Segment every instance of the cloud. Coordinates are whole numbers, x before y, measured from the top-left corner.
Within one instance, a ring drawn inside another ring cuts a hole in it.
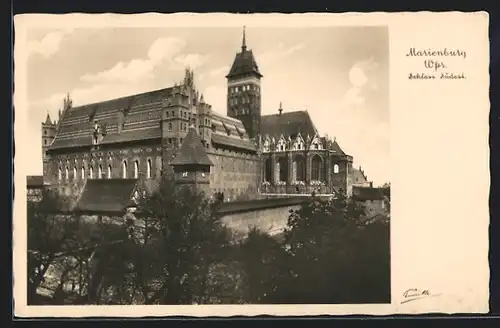
[[[206,62],[207,57],[200,54],[181,54],[182,49],[186,47],[186,42],[178,38],[159,38],[150,46],[146,58],[134,59],[128,62],[119,62],[111,68],[96,74],[87,74],[81,77],[81,80],[85,82],[97,82],[101,83],[118,82],[136,82],[143,79],[149,79],[154,77],[155,69],[162,65],[167,65],[169,70],[176,70],[183,69],[187,66],[194,68],[201,66]]]
[[[208,60],[208,56],[206,56],[199,54],[184,54],[176,57],[175,57],[174,61],[179,64],[180,64],[182,68],[187,67],[191,67],[189,68],[195,69],[205,64]]]
[[[281,43],[273,49],[272,49],[261,54],[259,57],[260,66],[268,66],[282,59],[291,55],[305,47],[305,43],[298,44],[291,47],[287,47],[282,43]]]
[[[229,65],[225,65],[212,70],[208,72],[208,75],[211,77],[219,77],[219,76],[227,74],[229,71],[230,67]]]
[[[32,40],[28,42],[28,51],[29,55],[37,54],[40,55],[46,59],[48,59],[59,51],[61,43],[65,38],[73,32],[73,29],[65,29],[63,30],[53,31],[48,33],[40,40]]]
[[[373,75],[378,67],[378,63],[372,58],[365,60],[356,62],[350,69],[348,73],[348,78],[351,85],[350,89],[345,94],[341,106],[344,108],[358,108],[364,106],[365,100],[362,94],[365,87],[368,87],[374,90],[377,90],[377,85],[373,78]]]

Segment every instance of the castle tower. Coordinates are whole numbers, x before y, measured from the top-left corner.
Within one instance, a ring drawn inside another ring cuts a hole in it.
[[[214,165],[207,154],[204,146],[194,126],[191,126],[187,135],[177,153],[175,157],[170,163],[173,169],[177,186],[181,188],[190,188],[195,191],[201,191],[208,195],[210,188],[210,167]]]
[[[53,172],[50,171],[50,157],[47,152],[48,149],[52,143],[55,137],[56,133],[56,124],[51,119],[48,112],[45,122],[42,122],[41,126],[42,140],[42,148],[43,168],[43,172],[44,182],[48,182],[49,178],[51,177]]]
[[[261,79],[263,76],[260,72],[252,51],[247,49],[245,29],[244,27],[241,52],[237,53],[229,73],[227,75],[227,116],[236,118],[242,121],[250,138],[253,138],[260,133],[261,113]]]
[[[203,95],[202,94],[198,102],[198,106],[199,128],[199,134],[202,141],[207,149],[208,149],[211,143],[211,135],[212,131],[211,126],[211,114],[212,110],[211,105],[205,103]]]

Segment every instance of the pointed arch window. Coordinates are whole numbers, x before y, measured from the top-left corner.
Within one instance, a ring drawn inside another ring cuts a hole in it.
[[[66,166],[65,171],[65,179],[68,180],[69,180],[69,170],[68,166]]]
[[[109,180],[110,179],[112,178],[112,167],[110,163],[108,166],[108,170],[107,174]]]
[[[312,167],[311,174],[311,179],[317,181],[323,181],[324,177],[323,171],[324,171],[324,164],[322,159],[320,155],[316,155],[312,158],[312,162],[311,169]]]
[[[96,178],[101,179],[102,177],[102,173],[103,175],[102,169],[102,165],[99,165],[98,168],[98,177]]]
[[[280,157],[278,160],[278,175],[279,181],[281,181],[286,182],[288,179],[288,161],[286,157]]]
[[[73,178],[74,180],[78,179],[77,170],[77,169],[75,166],[73,169]]]
[[[134,163],[134,179],[137,179],[138,178],[139,168],[139,162],[137,159]]]
[[[294,158],[293,164],[294,166],[294,180],[297,181],[305,181],[305,159],[303,156],[299,155]]]
[[[89,178],[92,179],[94,178],[93,170],[93,166],[90,166],[89,171]]]
[[[62,170],[59,166],[58,171],[58,180],[62,180]]]
[[[152,164],[151,159],[148,159],[147,162],[147,179],[152,178]]]
[[[127,179],[128,177],[128,168],[127,163],[128,162],[124,161],[122,163],[122,177],[123,179]]]
[[[339,173],[339,165],[338,164],[334,164],[334,165],[333,169],[334,173]]]
[[[264,181],[271,182],[272,178],[272,162],[271,158],[267,158],[265,161],[264,171],[265,169],[264,176]]]
[[[81,179],[84,180],[86,176],[85,175],[85,168],[83,165],[81,168]]]

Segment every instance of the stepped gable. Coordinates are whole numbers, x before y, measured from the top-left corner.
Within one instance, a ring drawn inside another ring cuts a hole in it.
[[[211,117],[212,129],[212,143],[224,147],[228,147],[250,151],[256,151],[255,145],[248,135],[244,126],[240,120],[226,116],[223,116],[213,112]]]
[[[134,205],[133,198],[134,190],[135,192],[138,179],[88,179],[86,182],[80,197],[74,211],[87,212],[113,212],[120,213],[125,211],[127,207]]]
[[[188,165],[205,165],[214,166],[207,154],[204,146],[195,128],[191,126],[187,135],[184,139],[175,158],[169,164],[173,166]]]
[[[159,121],[161,119],[162,101],[171,95],[171,87],[139,94],[123,97],[101,102],[70,108],[64,112],[59,124],[59,128],[53,143],[49,149],[64,148],[68,148],[78,146],[91,146],[94,127],[94,122],[96,122],[105,128],[106,134],[100,144],[111,143],[160,138],[161,132]],[[122,131],[118,134],[118,118],[121,111],[124,116]]]
[[[306,111],[291,111],[289,112],[283,112],[279,114],[263,115],[261,119],[261,136],[268,136],[278,138],[282,135],[288,137],[295,138],[299,131],[304,139],[307,135],[315,136],[317,131],[308,112]]]
[[[366,183],[367,181],[364,175],[359,169],[353,168],[352,169],[352,173],[353,183]]]

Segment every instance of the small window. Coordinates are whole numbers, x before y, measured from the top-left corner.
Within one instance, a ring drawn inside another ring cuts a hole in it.
[[[122,177],[123,179],[127,179],[128,177],[128,170],[127,163],[128,162],[124,161],[122,163]]]
[[[188,176],[188,172],[183,172],[182,175],[182,177],[187,177]]]
[[[339,173],[339,165],[338,164],[334,164],[334,173]]]
[[[168,131],[172,131],[173,129],[172,123],[168,123]]]
[[[147,164],[147,178],[151,178],[152,176],[152,163],[150,159],[148,159]]]
[[[137,159],[134,163],[134,178],[136,179],[138,178],[139,168],[139,163]]]

